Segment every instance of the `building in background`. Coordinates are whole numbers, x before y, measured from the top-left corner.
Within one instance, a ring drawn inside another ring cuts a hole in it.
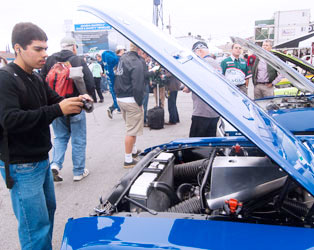
[[[307,34],[308,32],[309,34],[310,16],[310,9],[302,9],[304,10],[283,11],[279,11],[274,13],[275,26],[275,30],[274,43],[275,45]]]
[[[262,45],[263,41],[267,39],[270,40],[274,41],[274,31],[275,27],[274,23],[274,19],[271,19],[267,20],[256,20],[255,23],[255,43],[259,45]]]
[[[282,11],[278,11],[274,13],[274,17],[272,19],[264,20],[255,20],[255,42],[260,45],[265,39],[269,39],[273,41],[275,45],[300,37],[307,34],[314,30],[310,21],[310,9],[301,9],[303,10]]]

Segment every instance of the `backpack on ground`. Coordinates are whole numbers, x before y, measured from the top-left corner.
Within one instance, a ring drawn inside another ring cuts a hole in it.
[[[51,88],[55,91],[61,96],[65,97],[69,96],[73,94],[74,87],[74,83],[72,79],[69,77],[71,65],[72,64],[68,61],[64,62],[59,62],[55,63],[48,73],[46,77],[46,80],[50,87]]]
[[[159,85],[158,83],[156,87],[157,89],[157,106],[147,111],[147,123],[149,128],[150,126],[150,129],[160,129],[164,128],[164,110],[161,106],[160,108],[160,102],[159,100],[160,96],[159,89]]]
[[[158,106],[157,106],[153,108],[148,110],[147,113],[147,123],[149,128],[152,129],[162,129],[164,126],[164,109]]]

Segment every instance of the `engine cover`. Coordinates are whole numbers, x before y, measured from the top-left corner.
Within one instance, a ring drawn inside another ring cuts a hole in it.
[[[286,173],[284,172],[275,165],[266,157],[255,157],[223,156],[221,157],[216,157],[213,163],[210,184],[210,192],[206,194],[206,197],[209,208],[213,210],[223,207],[225,200],[232,198],[236,199],[242,202],[248,201],[248,200],[259,197],[278,188],[283,185],[286,178]]]

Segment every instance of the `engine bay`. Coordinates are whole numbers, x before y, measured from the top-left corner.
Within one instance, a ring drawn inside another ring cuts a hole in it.
[[[170,150],[156,148],[144,156],[136,167],[132,170],[114,187],[113,191],[105,201],[101,200],[93,215],[98,216],[116,215],[123,216],[154,216],[184,218],[191,218],[221,220],[232,220],[256,223],[313,227],[314,198],[290,177],[275,163],[256,147],[247,147],[237,144],[230,147],[189,147]]]
[[[309,96],[303,95],[301,96],[296,96],[278,97],[270,99],[256,100],[256,101],[260,107],[261,106],[264,110],[271,111],[287,109],[311,108],[313,108],[314,106],[314,96]]]

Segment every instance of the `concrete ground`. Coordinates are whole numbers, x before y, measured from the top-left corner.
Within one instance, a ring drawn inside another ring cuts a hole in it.
[[[64,181],[60,183],[55,183],[55,188],[57,203],[57,208],[55,216],[53,243],[53,249],[60,249],[64,227],[68,218],[75,218],[87,216],[98,203],[100,196],[106,196],[121,177],[129,171],[123,168],[124,154],[124,138],[125,132],[124,122],[121,114],[114,113],[114,117],[111,121],[107,115],[106,110],[112,103],[111,94],[107,93],[104,96],[104,103],[96,103],[94,112],[87,115],[87,139],[86,166],[91,172],[90,176],[80,182],[73,183],[71,152],[71,144],[69,143],[62,173]],[[144,134],[137,139],[137,147],[141,149],[168,142],[175,139],[188,137],[191,122],[192,106],[191,94],[187,94],[180,91],[178,94],[177,104],[180,118],[180,122],[176,125],[169,125],[160,130],[151,130],[148,128],[144,128]],[[1,177],[0,179],[0,239],[1,245],[0,249],[14,250],[19,249],[19,245],[17,231],[17,222],[12,211],[9,193]],[[248,92],[248,96],[253,99],[253,86],[250,80]],[[151,93],[149,101],[149,108],[153,107],[155,103],[154,98]],[[168,111],[166,100],[165,111],[165,122],[169,121]]]
[[[73,217],[75,218],[87,216],[98,203],[100,196],[106,196],[121,177],[129,171],[123,168],[124,154],[124,122],[121,114],[114,114],[112,121],[107,117],[106,109],[112,102],[111,95],[106,92],[104,102],[95,104],[95,109],[93,113],[87,115],[87,139],[86,166],[91,172],[90,176],[79,182],[73,183],[71,152],[71,144],[69,143],[63,170],[62,174],[64,181],[60,183],[55,183],[55,188],[57,203],[57,208],[55,216],[53,243],[53,249],[60,249],[64,228],[68,218]],[[171,140],[188,136],[189,131],[192,108],[191,94],[186,94],[180,91],[178,95],[178,109],[181,121],[178,125],[167,126],[163,129],[159,130],[151,130],[148,128],[144,128],[144,134],[137,139],[137,148],[143,149],[155,145],[171,141]],[[4,182],[1,177],[0,182],[0,239],[1,245],[0,249],[12,250],[19,249],[19,244],[17,232],[17,222],[12,211],[9,193],[5,186]],[[154,107],[154,98],[150,94],[149,108]],[[165,121],[168,122],[168,111],[166,104],[165,111]]]

